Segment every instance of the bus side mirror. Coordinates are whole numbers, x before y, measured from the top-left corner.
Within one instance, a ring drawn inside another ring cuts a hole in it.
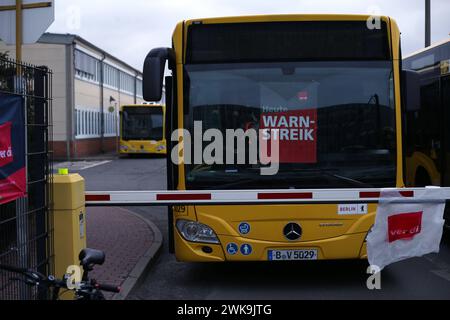
[[[406,111],[410,112],[413,111],[418,111],[420,108],[421,99],[420,86],[420,76],[418,72],[410,70],[402,70],[402,93],[403,103]]]
[[[144,63],[143,78],[143,94],[144,100],[151,102],[159,102],[162,97],[163,82],[166,62],[167,60],[169,63],[169,69],[173,69],[175,63],[174,62],[175,59],[173,51],[171,48],[157,48],[150,51],[146,58]]]

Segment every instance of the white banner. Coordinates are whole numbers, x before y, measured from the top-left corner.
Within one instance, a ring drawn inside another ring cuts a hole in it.
[[[368,236],[367,243],[368,258],[370,265],[378,267],[380,271],[385,267],[393,263],[414,257],[419,257],[431,253],[438,253],[443,232],[443,228],[444,222],[443,217],[445,206],[445,196],[443,190],[438,188],[429,187],[415,199],[418,202],[412,203],[402,203],[395,200],[401,198],[398,190],[392,189],[382,189],[376,216],[376,221],[372,231]],[[428,200],[431,198],[443,200]]]

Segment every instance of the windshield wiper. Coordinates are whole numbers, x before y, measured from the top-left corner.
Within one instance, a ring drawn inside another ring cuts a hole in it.
[[[363,182],[347,177],[338,175],[336,174],[329,174],[333,177],[341,180],[344,181],[348,182],[353,185],[363,187],[369,188],[373,187],[373,186]]]
[[[311,174],[317,173],[319,175],[331,177],[348,183],[355,186],[364,187],[369,188],[374,186],[368,184],[351,178],[336,174],[330,172],[335,171],[336,170],[330,169],[302,169],[304,170],[299,170],[295,172],[303,172]]]
[[[305,176],[295,175],[302,172],[309,175],[308,179],[316,176],[329,177],[346,183],[353,186],[368,188],[373,187],[373,186],[363,182],[347,177],[336,174],[332,172],[337,170],[327,169],[306,169],[304,170],[297,170],[289,172],[280,172],[275,176],[271,178],[258,177],[248,173],[240,172],[241,178],[240,180],[238,176],[234,176],[231,174],[225,174],[222,172],[215,172],[213,180],[209,182],[217,188],[225,189],[247,185],[247,186],[255,186],[255,188],[263,188],[268,182],[272,185],[277,183],[286,184],[293,181],[298,182],[285,188],[292,188],[295,184],[295,188],[302,187],[302,180],[306,178]],[[228,180],[224,184],[217,182],[224,178]],[[248,177],[242,177],[242,175],[246,176]],[[293,174],[294,171],[297,174]]]

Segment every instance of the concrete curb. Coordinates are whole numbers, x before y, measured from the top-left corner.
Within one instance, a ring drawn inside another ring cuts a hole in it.
[[[124,208],[119,208],[122,210],[140,219],[146,223],[153,232],[154,236],[154,240],[153,243],[143,256],[142,256],[121,286],[121,292],[112,296],[111,300],[125,300],[135,286],[140,283],[143,279],[146,272],[150,267],[152,262],[157,256],[162,246],[163,241],[163,237],[161,232],[155,224],[149,220],[136,213]]]

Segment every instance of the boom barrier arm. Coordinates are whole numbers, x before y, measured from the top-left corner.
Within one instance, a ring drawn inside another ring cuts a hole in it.
[[[98,191],[86,192],[86,206],[159,206],[182,205],[230,205],[249,204],[253,205],[276,204],[297,204],[356,203],[379,203],[381,191],[392,191],[392,197],[388,197],[390,202],[407,203],[440,202],[450,199],[450,188],[429,187],[425,188],[396,188],[382,189],[378,188],[364,189],[314,189],[296,190],[292,189],[284,190],[246,190],[182,191]]]

